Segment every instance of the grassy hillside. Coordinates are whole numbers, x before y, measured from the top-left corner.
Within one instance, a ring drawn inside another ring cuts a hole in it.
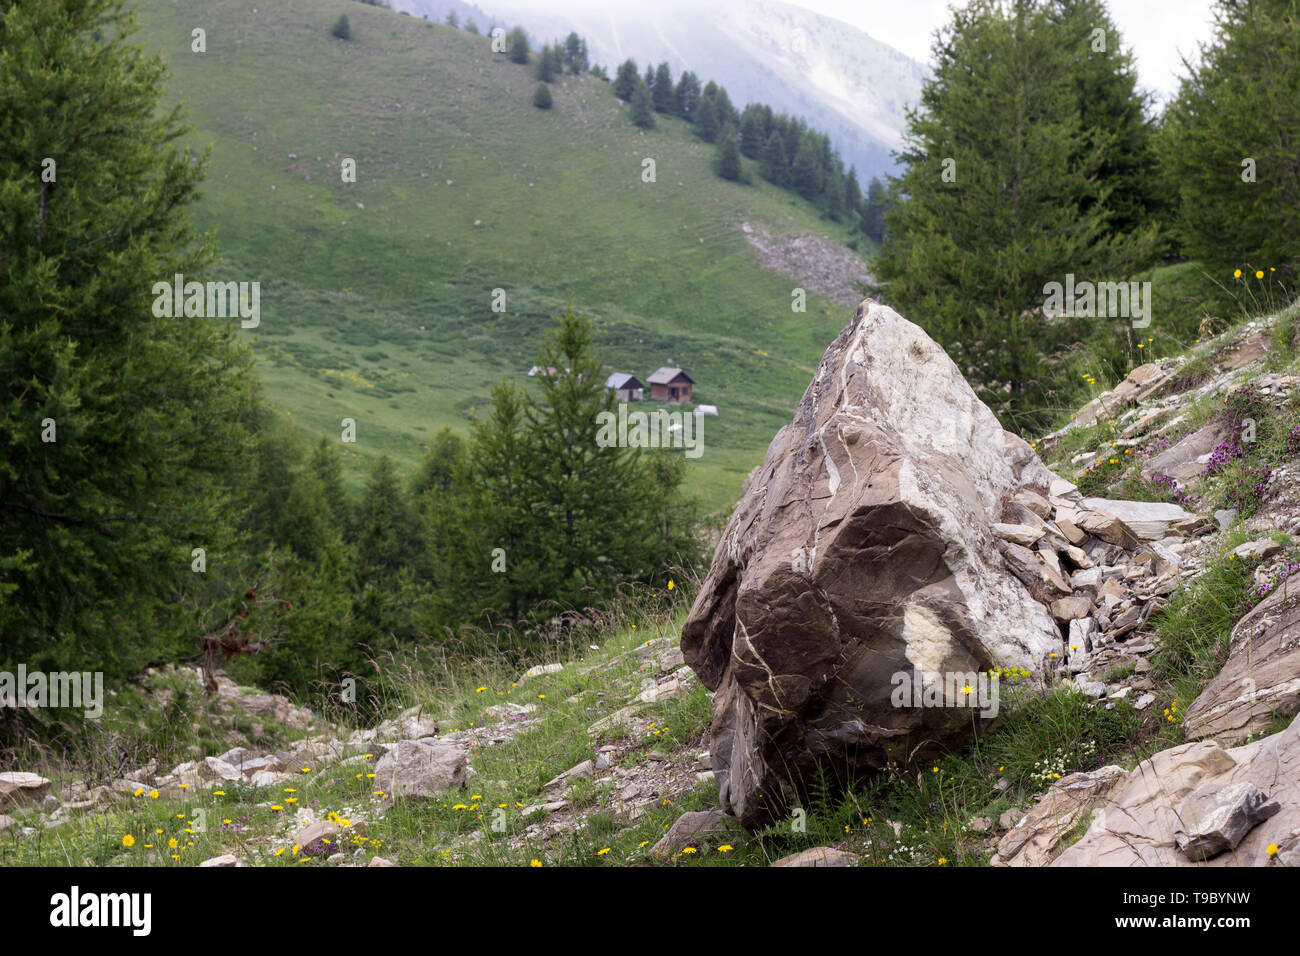
[[[410,466],[441,425],[464,428],[501,376],[525,379],[552,316],[569,304],[598,318],[599,346],[614,369],[647,376],[660,365],[681,365],[697,380],[696,401],[718,405],[722,416],[705,424],[703,456],[688,463],[688,485],[710,508],[729,505],[775,431],[788,420],[823,351],[852,313],[810,291],[806,314],[790,312],[792,278],[762,271],[738,224],[762,223],[776,235],[815,232],[843,242],[848,234],[804,203],[756,178],[751,186],[724,182],[710,171],[713,148],[694,137],[686,123],[660,116],[657,130],[638,131],[606,83],[589,76],[563,78],[549,112],[532,107],[533,71],[490,52],[488,39],[348,0],[141,0],[139,41],[170,61],[172,95],[190,108],[196,146],[212,146],[212,169],[195,222],[216,234],[222,256],[210,277],[262,282],[261,327],[250,331],[271,402],[312,435],[338,436],[341,418],[356,418],[358,444],[343,446],[355,464],[383,452]],[[356,35],[349,43],[331,37],[330,26],[345,11]],[[357,183],[342,183],[339,162],[349,156],[357,162]],[[207,53],[190,52],[191,30],[206,30]],[[506,290],[507,312],[490,310],[494,288]],[[640,180],[644,158],[655,159],[657,182]]]

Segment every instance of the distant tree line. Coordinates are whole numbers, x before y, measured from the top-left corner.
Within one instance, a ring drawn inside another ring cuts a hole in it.
[[[643,129],[655,128],[655,113],[678,117],[693,125],[695,135],[716,146],[715,171],[726,180],[748,180],[741,157],[753,160],[764,180],[798,194],[818,206],[830,220],[848,223],[878,242],[883,235],[883,215],[889,204],[882,184],[873,178],[864,197],[855,169],[846,167],[827,135],[809,127],[805,121],[776,111],[763,103],[751,103],[739,112],[722,85],[712,81],[703,84],[693,71],[684,71],[675,83],[668,63],[647,67],[643,75],[634,59],[628,59],[618,66],[613,83],[614,93],[629,104],[631,121]]]
[[[864,195],[854,168],[847,168],[827,135],[809,127],[804,120],[776,112],[766,104],[752,103],[739,112],[722,85],[712,81],[703,84],[697,74],[687,69],[675,81],[668,63],[647,66],[642,75],[635,60],[629,58],[619,65],[612,81],[613,92],[628,105],[630,120],[641,129],[654,129],[657,114],[681,118],[692,125],[696,135],[715,146],[714,171],[724,179],[747,182],[752,180],[741,157],[754,161],[760,175],[772,184],[791,191],[818,206],[829,220],[846,223],[878,244],[883,238],[885,214],[891,202],[882,183],[873,176]],[[574,31],[563,41],[543,45],[535,60],[535,76],[541,84],[549,84],[565,73],[573,75],[588,72],[606,80],[605,69],[590,64],[586,41]],[[524,29],[515,26],[504,38],[510,60],[525,65],[533,60],[531,47]],[[533,103],[548,110],[553,102],[549,91],[535,89]],[[447,22],[455,26],[451,13]]]

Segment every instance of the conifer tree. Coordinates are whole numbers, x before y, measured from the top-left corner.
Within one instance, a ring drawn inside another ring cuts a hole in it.
[[[590,66],[586,42],[575,32],[571,32],[566,39],[564,47],[564,63],[570,73],[576,75],[588,70]]]
[[[676,113],[688,122],[694,122],[701,92],[700,82],[696,74],[689,70],[682,73],[676,86]]]
[[[1201,261],[1218,276],[1227,278],[1240,268],[1251,283],[1257,270],[1293,289],[1300,265],[1300,70],[1300,5],[1293,0],[1219,0],[1215,6],[1215,31],[1200,60],[1181,81],[1178,94],[1164,112],[1159,138],[1161,164],[1177,204],[1177,224],[1183,252]]]
[[[716,152],[716,158],[718,174],[725,179],[733,181],[740,179],[742,174],[741,156],[736,136],[729,126],[720,136]]]
[[[774,130],[768,139],[761,156],[761,173],[765,179],[777,186],[786,186],[788,182],[788,164],[784,146],[784,141],[779,131]]]
[[[507,34],[506,41],[509,58],[512,62],[519,64],[527,64],[531,50],[527,36],[521,27],[515,27]]]
[[[618,97],[626,102],[630,101],[638,83],[639,78],[635,61],[628,58],[618,68],[613,86],[614,92]]]
[[[1125,237],[1110,231],[1109,186],[1098,178],[1111,137],[1104,132],[1083,127],[1076,82],[1077,50],[1064,50],[1043,6],[1030,0],[975,0],[958,11],[935,43],[933,76],[924,86],[919,107],[908,112],[908,143],[901,155],[904,170],[891,191],[904,198],[887,215],[884,247],[875,262],[875,273],[884,283],[875,290],[907,315],[915,316],[950,354],[1008,426],[1022,429],[1046,424],[1048,397],[1058,385],[1043,374],[1045,360],[1081,334],[1080,320],[1044,320],[1044,285],[1072,273],[1098,281],[1124,279],[1151,260],[1159,244],[1156,227]]]
[[[654,116],[652,93],[645,83],[639,81],[631,97],[631,117],[634,124],[644,129],[650,129],[655,127],[656,123]]]
[[[656,71],[652,90],[654,109],[658,112],[672,114],[676,109],[676,93],[668,64],[665,62],[660,64]]]
[[[184,612],[237,554],[235,489],[251,484],[253,411],[257,393],[247,351],[236,343],[236,322],[159,308],[155,283],[171,285],[177,272],[187,280],[257,278],[211,271],[213,248],[190,231],[187,213],[206,170],[206,161],[177,146],[186,129],[180,108],[163,108],[165,63],[132,43],[136,17],[124,0],[48,0],[7,6],[0,18],[0,382],[0,654],[0,671],[21,660],[34,669],[103,671],[111,679],[190,646],[194,636]],[[194,549],[205,549],[210,574],[193,571]]]

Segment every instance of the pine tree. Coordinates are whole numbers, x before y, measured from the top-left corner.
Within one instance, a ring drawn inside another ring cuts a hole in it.
[[[740,114],[734,107],[724,87],[710,83],[706,89],[713,87],[711,95],[714,102],[714,107],[719,133],[725,126],[738,127],[740,122]]]
[[[335,22],[331,29],[331,34],[336,38],[347,41],[353,39],[353,34],[346,14],[341,14]]]
[[[544,45],[540,53],[537,68],[537,79],[543,83],[552,83],[563,71],[563,56],[559,46]]]
[[[467,19],[464,30],[472,35],[479,35],[479,29],[476,23],[473,19]]]
[[[589,602],[596,595],[610,595],[620,581],[654,572],[663,552],[654,533],[659,504],[638,449],[602,445],[600,413],[615,410],[614,396],[604,389],[603,360],[593,349],[593,329],[589,320],[570,311],[560,318],[537,364],[566,370],[563,375],[538,379],[542,397],[527,410],[528,429],[535,437],[541,452],[531,463],[541,505],[533,514],[530,532],[540,548],[553,596],[563,605]]]
[[[378,459],[372,469],[362,496],[358,514],[358,532],[357,537],[360,561],[363,567],[372,571],[395,572],[414,558],[417,548],[413,532],[415,528],[413,508],[400,483],[393,461],[385,456]]]
[[[845,183],[845,200],[844,204],[846,215],[852,220],[857,217],[862,200],[861,189],[857,178],[855,168],[850,167]]]
[[[1043,377],[1044,361],[1081,335],[1080,320],[1045,321],[1040,313],[1047,281],[1062,281],[1066,271],[1098,281],[1124,278],[1151,259],[1159,241],[1154,229],[1128,238],[1108,231],[1107,185],[1096,179],[1106,154],[1107,136],[1083,127],[1077,100],[1075,50],[1063,49],[1042,8],[1027,0],[1005,7],[994,0],[976,0],[954,14],[952,23],[936,42],[934,75],[923,87],[920,106],[908,113],[908,142],[900,157],[905,170],[892,191],[906,198],[888,212],[884,246],[875,263],[875,273],[885,284],[876,290],[907,314],[919,317],[1008,424],[1019,429],[1045,424],[1048,399],[1057,384]]]
[[[630,101],[637,87],[639,78],[635,60],[627,59],[618,68],[613,86],[614,92],[618,97],[626,102]]]
[[[634,124],[643,129],[651,129],[655,127],[656,123],[654,116],[652,94],[644,82],[638,82],[631,98],[631,118]]]
[[[695,133],[707,142],[713,142],[716,138],[720,127],[715,99],[714,97],[702,95],[699,102],[694,121]]]
[[[725,179],[734,181],[740,179],[742,174],[741,156],[736,136],[729,126],[720,136],[716,152],[716,159],[718,175]]]
[[[302,468],[294,475],[285,503],[278,515],[280,529],[276,541],[288,547],[303,560],[314,561],[320,556],[329,541],[337,532],[329,523],[330,508],[325,496],[324,486],[318,474],[312,468]]]
[[[785,187],[788,183],[788,163],[785,151],[783,138],[778,130],[774,130],[768,139],[762,153],[760,170],[763,177],[775,185]]]
[[[759,104],[749,104],[742,113],[740,125],[740,149],[743,155],[755,160],[759,159],[767,136],[766,132],[767,118],[770,118],[770,111],[765,115],[765,108]]]
[[[527,426],[528,398],[508,379],[493,387],[487,420],[473,425],[465,485],[467,498],[462,508],[449,514],[454,522],[434,536],[441,540],[439,581],[444,581],[467,619],[473,619],[485,610],[494,610],[515,622],[547,595],[551,581],[546,577],[543,544],[534,532],[533,515],[540,510],[536,484],[530,473],[543,449]],[[495,573],[492,568],[494,549],[501,549],[506,569]]]
[[[817,136],[810,132],[803,137],[793,163],[791,173],[791,185],[806,199],[813,199],[820,195],[824,187],[823,170]]]
[[[566,39],[564,49],[564,62],[570,73],[576,75],[589,70],[589,62],[586,42],[575,32],[571,32]]]
[[[700,82],[696,74],[688,70],[681,74],[676,89],[676,113],[688,122],[694,122],[701,92]]]
[[[247,350],[236,344],[236,322],[157,309],[154,283],[237,277],[209,271],[215,250],[189,229],[187,210],[197,197],[207,162],[177,146],[186,130],[179,109],[163,108],[165,62],[132,43],[136,17],[124,0],[48,0],[6,8],[0,19],[0,358],[0,632],[0,671],[22,661],[31,669],[103,671],[111,680],[193,645],[187,608],[204,599],[201,588],[238,556],[236,490],[250,486],[256,387]],[[195,548],[205,549],[211,575],[190,570]],[[0,707],[0,724],[14,712]]]
[[[338,536],[349,536],[353,519],[351,501],[342,477],[342,463],[336,446],[323,436],[313,449],[308,465],[320,481],[323,495],[328,506],[330,524]]]
[[[553,104],[553,97],[549,88],[546,82],[540,82],[536,87],[533,98],[533,105],[538,108],[544,110],[548,110],[552,108]]]
[[[1046,8],[1047,19],[1062,48],[1074,51],[1074,82],[1083,128],[1107,135],[1098,177],[1111,188],[1105,204],[1112,213],[1107,228],[1119,234],[1130,234],[1167,215],[1159,178],[1154,142],[1154,124],[1146,118],[1151,98],[1137,90],[1138,74],[1132,54],[1121,45],[1121,37],[1102,0],[1050,0]],[[1087,143],[1080,143],[1080,156],[1086,154]]]
[[[845,189],[844,178],[838,165],[833,167],[825,189],[825,196],[827,208],[827,216],[833,221],[839,221],[845,216]]]
[[[877,243],[882,241],[884,233],[884,220],[888,207],[884,186],[874,175],[869,183],[867,196],[860,208],[861,226],[862,232]]]
[[[1215,7],[1216,29],[1199,62],[1181,81],[1179,91],[1164,113],[1159,139],[1161,164],[1178,205],[1177,226],[1184,254],[1197,258],[1226,283],[1237,269],[1242,269],[1247,283],[1256,284],[1255,271],[1294,290],[1300,252],[1300,56],[1300,6],[1293,0],[1219,0]]]
[[[445,23],[453,28],[459,28],[459,18],[454,10],[449,10],[445,19]]]
[[[665,62],[660,64],[656,71],[652,90],[653,96],[654,109],[658,112],[672,114],[676,109],[676,93],[668,64]]]
[[[531,51],[529,42],[525,33],[521,27],[515,27],[507,34],[506,45],[509,52],[509,58],[513,63],[524,64],[528,63],[529,55]]]

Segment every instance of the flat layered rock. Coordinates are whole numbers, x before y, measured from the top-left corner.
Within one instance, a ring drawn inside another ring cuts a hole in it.
[[[1234,628],[1229,640],[1229,656],[1221,670],[1205,687],[1186,712],[1183,727],[1185,737],[1190,740],[1213,739],[1225,744],[1232,744],[1269,727],[1278,717],[1289,718],[1300,712],[1300,588],[1278,588],[1240,620]]]
[[[1168,536],[1172,527],[1180,522],[1198,517],[1173,503],[1118,500],[1095,498],[1084,498],[1081,505],[1091,511],[1111,516],[1120,521],[1142,540],[1157,541]],[[1133,551],[1132,546],[1124,545]]]
[[[786,856],[772,863],[772,867],[851,867],[859,865],[860,858],[857,854],[828,847],[817,847]]]
[[[1297,718],[1287,729],[1249,744],[1226,750],[1213,741],[1197,741],[1162,751],[1126,774],[1095,814],[1087,832],[1052,863],[1056,866],[1266,866],[1278,861],[1300,864],[1300,722]],[[1207,859],[1200,852],[1190,857],[1178,845],[1196,835],[1206,836],[1217,831],[1229,845]],[[1261,803],[1250,788],[1268,796]],[[1249,788],[1224,789],[1233,784],[1249,784]]]

